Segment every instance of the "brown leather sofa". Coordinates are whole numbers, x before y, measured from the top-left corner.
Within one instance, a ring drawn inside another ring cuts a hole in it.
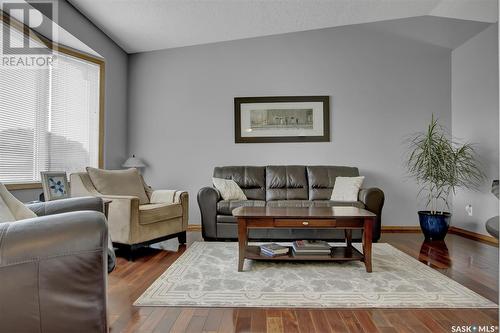
[[[353,206],[367,209],[377,215],[377,222],[373,231],[373,241],[377,241],[380,237],[380,230],[382,210],[384,203],[384,192],[378,188],[372,188],[360,189],[358,201],[352,202],[338,202],[330,200],[336,176],[352,177],[360,175],[357,167],[335,166],[296,166],[227,166],[214,168],[213,177],[234,180],[242,189],[248,200],[228,201],[222,199],[219,192],[213,187],[205,187],[200,190],[197,197],[202,219],[202,235],[205,240],[237,240],[237,229],[236,218],[232,216],[232,210],[240,206],[281,207],[312,207]],[[249,234],[249,238],[256,240],[264,240],[320,239],[334,241],[344,240],[344,233],[340,230],[312,229],[307,230],[261,229],[252,229]],[[361,238],[361,231],[353,230],[353,238],[357,240]]]
[[[106,292],[107,278],[107,256],[108,234],[106,220],[103,214],[98,211],[102,204],[101,198],[81,198],[57,201],[29,206],[39,217],[12,222],[0,223],[0,332],[107,332]],[[81,209],[90,209],[85,211],[67,212]]]

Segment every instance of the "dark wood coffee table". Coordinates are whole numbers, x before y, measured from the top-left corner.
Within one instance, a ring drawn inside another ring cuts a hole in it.
[[[367,272],[372,272],[371,252],[372,246],[372,232],[375,221],[376,215],[364,209],[353,207],[297,208],[244,207],[240,207],[233,210],[233,215],[238,219],[238,231],[239,253],[238,271],[243,271],[244,259],[262,260],[301,261],[334,261],[357,260],[364,262]],[[293,256],[291,249],[288,255],[283,256],[271,257],[261,255],[259,246],[248,246],[248,231],[253,228],[276,228],[299,229],[309,228],[314,229],[326,228],[331,229],[345,229],[346,246],[333,247],[330,254],[320,255],[307,255]],[[352,246],[352,229],[363,229],[363,254]]]

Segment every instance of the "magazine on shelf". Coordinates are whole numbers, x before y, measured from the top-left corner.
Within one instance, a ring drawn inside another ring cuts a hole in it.
[[[293,242],[292,246],[295,254],[329,254],[331,251],[331,246],[327,242],[319,240],[299,240]]]
[[[321,256],[330,255],[331,253],[331,251],[314,251],[302,252],[298,252],[294,249],[292,249],[292,252],[293,256],[314,256],[316,255]]]
[[[261,249],[260,253],[261,255],[271,257],[284,256],[288,255],[288,251],[287,253],[282,253],[276,254],[278,253],[271,252]]]
[[[277,255],[284,255],[288,253],[289,251],[289,247],[280,245],[275,243],[269,243],[271,244],[266,244],[260,245],[261,254],[274,256]]]

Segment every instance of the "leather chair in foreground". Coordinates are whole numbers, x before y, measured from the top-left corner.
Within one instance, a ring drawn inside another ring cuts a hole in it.
[[[106,295],[107,279],[107,254],[108,234],[105,216],[101,212],[91,210],[71,212],[66,211],[92,208],[102,204],[99,199],[91,198],[61,200],[37,205],[33,208],[39,215],[47,215],[38,217],[19,202],[0,183],[0,217],[4,218],[10,211],[14,221],[0,223],[0,332],[107,332],[107,299]]]

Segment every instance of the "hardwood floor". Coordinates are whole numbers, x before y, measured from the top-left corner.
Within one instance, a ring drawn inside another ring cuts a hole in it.
[[[498,309],[286,309],[234,308],[179,308],[157,307],[135,307],[131,304],[183,253],[186,247],[182,245],[177,253],[149,248],[140,249],[135,262],[129,262],[122,258],[118,258],[117,268],[109,275],[109,310],[110,332],[287,332],[452,332],[452,325],[477,325],[498,326]],[[424,263],[498,304],[498,248],[451,234],[447,236],[445,243],[441,242],[428,244],[424,243],[421,234],[402,233],[387,233],[382,236],[381,242],[387,242]],[[188,232],[188,245],[197,240],[201,240],[200,232]]]

